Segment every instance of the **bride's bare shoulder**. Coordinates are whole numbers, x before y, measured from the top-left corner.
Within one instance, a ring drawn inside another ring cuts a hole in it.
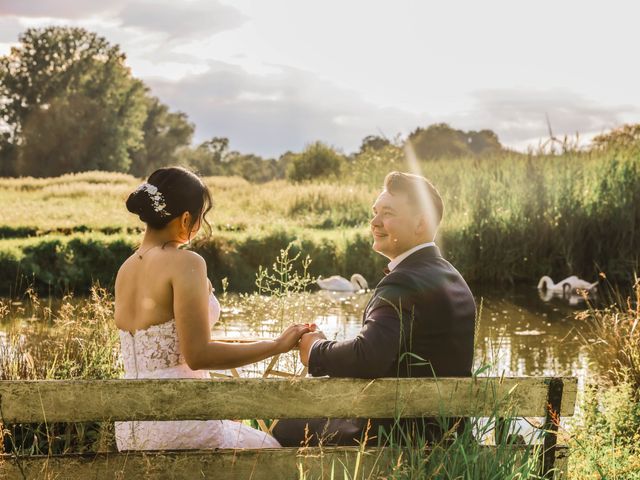
[[[130,256],[123,262],[119,268],[117,273],[116,280],[124,274],[125,274],[130,270],[131,270],[135,267],[137,262],[135,261],[137,260],[139,261],[135,253]]]
[[[184,268],[203,269],[206,273],[206,262],[202,256],[197,253],[190,250],[174,250],[172,253],[172,259],[175,263],[175,265]]]

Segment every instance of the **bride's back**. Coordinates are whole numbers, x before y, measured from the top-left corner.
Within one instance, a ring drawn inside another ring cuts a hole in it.
[[[142,259],[136,253],[128,258],[119,269],[115,284],[115,323],[119,329],[131,332],[148,328],[152,325],[164,323],[174,318],[173,305],[173,293],[171,283],[171,273],[179,266],[180,256],[189,253],[180,251],[175,248],[165,248],[157,247],[143,253]]]

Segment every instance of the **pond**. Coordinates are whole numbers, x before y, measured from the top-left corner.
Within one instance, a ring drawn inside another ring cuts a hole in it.
[[[479,313],[478,335],[476,339],[474,369],[491,364],[490,374],[512,376],[538,375],[553,376],[578,376],[582,385],[590,365],[585,341],[589,341],[589,328],[584,322],[574,319],[575,312],[586,307],[583,302],[573,306],[561,299],[542,300],[535,288],[522,288],[506,291],[474,291]],[[315,322],[329,339],[340,340],[355,337],[361,326],[363,310],[372,292],[356,294],[320,291],[315,293],[298,295],[282,298],[253,295],[219,294],[222,311],[220,320],[213,328],[213,338],[240,338],[273,337],[287,325],[294,322]],[[42,312],[50,311],[49,316],[54,318],[61,303],[59,299],[45,300],[38,301],[39,315],[34,315],[32,302],[13,302],[13,325],[33,325],[38,317],[42,318]],[[88,299],[78,298],[64,301],[79,306]],[[0,324],[0,335],[10,326]],[[11,303],[5,299],[0,301],[5,307]]]
[[[479,325],[475,351],[475,369],[487,364],[493,365],[491,371],[497,375],[515,376],[534,375],[578,376],[583,380],[587,370],[589,360],[584,342],[589,339],[589,329],[584,323],[573,318],[575,311],[587,307],[583,304],[571,305],[562,299],[542,300],[535,287],[504,292],[490,291],[475,294],[479,312]],[[371,293],[349,294],[322,291],[311,295],[306,305],[298,305],[293,312],[278,307],[278,299],[261,297],[262,301],[251,300],[247,297],[230,295],[220,300],[223,307],[221,320],[214,328],[214,337],[234,337],[273,336],[290,321],[315,322],[328,338],[340,340],[355,337],[361,326],[361,316]],[[295,318],[287,317],[287,313],[293,313]]]

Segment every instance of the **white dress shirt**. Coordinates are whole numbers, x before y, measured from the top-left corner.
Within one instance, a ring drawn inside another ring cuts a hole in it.
[[[416,246],[406,251],[399,255],[389,262],[388,267],[389,271],[393,271],[401,262],[413,253],[417,251],[427,247],[436,246],[435,242],[428,242]]]

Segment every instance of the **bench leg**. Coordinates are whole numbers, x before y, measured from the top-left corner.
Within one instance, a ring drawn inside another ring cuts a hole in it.
[[[563,387],[563,381],[559,378],[553,378],[549,380],[549,387],[547,401],[547,411],[543,427],[544,435],[543,448],[541,454],[541,474],[544,478],[548,479],[552,478],[555,466],[556,458],[556,454],[557,434],[559,426]]]

